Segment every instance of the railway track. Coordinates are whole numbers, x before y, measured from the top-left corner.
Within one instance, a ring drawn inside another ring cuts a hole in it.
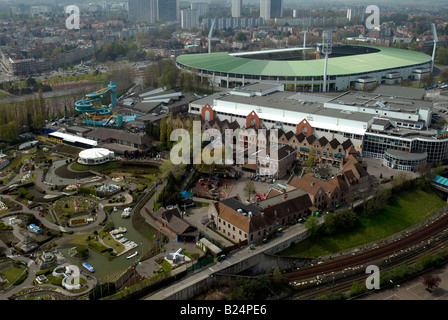
[[[307,289],[299,290],[299,292],[293,295],[290,299],[313,299],[323,295],[332,291],[335,292],[349,292],[354,282],[356,282],[363,285],[369,275],[364,272],[365,268],[360,268],[358,272],[350,275],[348,274],[345,276],[334,281],[333,280],[331,275],[317,277],[314,282],[315,286],[310,287]],[[419,249],[414,249],[405,254],[400,255],[390,261],[384,261],[380,267],[382,274],[394,268],[396,268],[403,264],[411,265],[419,260],[422,255],[427,254],[434,254],[444,248],[448,248],[448,232],[437,241],[432,242],[428,245],[422,245]]]
[[[374,264],[380,267],[382,271],[389,270],[401,264],[406,263],[410,264],[418,260],[421,255],[427,253],[434,253],[443,248],[448,246],[448,217],[447,212],[443,212],[442,214],[414,230],[390,242],[356,254],[346,255],[337,259],[327,260],[315,265],[306,266],[284,274],[284,278],[286,279],[300,291],[291,298],[293,299],[309,299],[314,298],[332,290],[341,292],[348,291],[355,280],[363,285],[368,275],[365,274],[365,268],[369,265]]]

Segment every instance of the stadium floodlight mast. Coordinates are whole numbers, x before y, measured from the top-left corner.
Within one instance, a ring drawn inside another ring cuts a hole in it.
[[[214,19],[211,26],[208,36],[208,53],[211,53],[211,43],[212,35],[216,19]]]
[[[325,54],[324,72],[323,83],[323,92],[327,92],[327,77],[328,59],[328,55],[332,53],[332,31],[327,29],[323,31],[322,53]]]
[[[303,39],[303,60],[306,60],[306,50],[305,52],[306,44],[306,38],[309,28],[309,27],[311,23],[311,10],[310,13],[309,21],[305,20],[305,23],[303,25],[304,41]]]
[[[438,38],[435,24],[433,22],[431,25],[432,29],[434,45],[433,46],[432,60],[431,67],[431,74],[433,71],[435,61],[436,51],[436,47],[438,42]]]

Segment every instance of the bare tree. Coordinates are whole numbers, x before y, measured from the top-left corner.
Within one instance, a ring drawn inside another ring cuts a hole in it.
[[[396,175],[393,176],[393,180],[391,182],[393,189],[398,192],[401,191],[404,186],[405,186],[406,182],[410,180],[410,176],[408,173],[404,172],[401,172]]]
[[[427,273],[422,278],[422,283],[425,287],[425,290],[429,291],[427,292],[432,292],[432,290],[438,287],[441,281],[440,277],[436,275],[434,275]]]
[[[420,82],[421,80],[421,85],[423,85],[423,87],[427,87],[433,84],[434,82],[434,74],[432,73],[428,74],[427,74],[422,77],[421,76]]]
[[[443,82],[444,81],[448,80],[448,68],[446,68],[442,70],[440,74],[440,78]]]
[[[420,162],[419,162],[416,167],[416,171],[420,176],[420,178],[425,179],[429,179],[432,167],[432,165],[426,161],[425,160]]]

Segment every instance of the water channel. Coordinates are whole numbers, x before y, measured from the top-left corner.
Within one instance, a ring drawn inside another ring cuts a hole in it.
[[[90,256],[86,259],[77,259],[72,257],[68,254],[70,247],[58,250],[63,253],[67,260],[76,265],[82,270],[89,272],[81,265],[85,261],[93,267],[95,271],[92,275],[102,280],[102,282],[112,280],[114,280],[139,259],[143,253],[148,251],[151,244],[150,244],[148,240],[138,233],[132,226],[132,217],[126,218],[120,217],[123,210],[111,211],[110,217],[114,224],[115,228],[123,227],[127,229],[127,232],[123,234],[125,238],[134,242],[139,246],[125,253],[118,257],[109,257],[101,254],[90,248],[89,247]],[[138,255],[130,259],[127,259],[129,253],[132,254],[136,251],[138,251]],[[108,280],[104,279],[107,275]]]

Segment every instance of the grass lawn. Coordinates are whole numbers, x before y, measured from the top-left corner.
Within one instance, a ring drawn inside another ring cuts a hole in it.
[[[22,154],[17,157],[10,160],[10,164],[6,167],[8,170],[13,170],[20,167],[24,162],[27,159],[31,159],[35,156],[28,154]]]
[[[109,248],[105,246],[100,242],[96,240],[90,240],[88,243],[90,247],[101,253],[102,253],[108,250]]]
[[[61,143],[57,145],[51,150],[54,152],[59,152],[68,154],[72,157],[74,158],[78,157],[79,153],[80,152],[85,149],[83,149],[78,147],[68,145]]]
[[[104,164],[96,165],[85,165],[75,162],[71,165],[71,169],[77,171],[86,171],[91,170],[99,172],[107,170],[113,170],[119,168],[119,164],[116,160],[112,162],[108,162]]]
[[[124,245],[117,241],[109,234],[103,238],[104,243],[105,243],[116,250],[118,254],[124,251],[125,249]]]
[[[142,180],[146,183],[148,183],[147,179],[151,180],[149,187],[158,178],[151,175],[154,174],[157,176],[161,173],[160,172],[157,166],[150,163],[143,163],[141,164],[137,163],[133,164],[127,163],[120,161],[112,161],[104,164],[96,165],[83,165],[76,162],[73,163],[70,168],[76,171],[85,171],[92,170],[97,172],[101,172],[105,174],[112,174],[115,176],[121,176],[117,173],[119,172],[123,173],[120,175],[125,175],[126,173],[134,175],[141,175],[146,179]]]
[[[157,179],[158,178],[151,174],[145,174],[147,175],[143,175],[143,177],[149,180],[151,180],[146,182],[148,188],[152,186],[155,182]]]
[[[171,270],[172,268],[171,264],[167,261],[164,258],[163,261],[159,264],[162,266],[163,270],[167,272]]]
[[[3,277],[9,281],[9,284],[11,284],[15,282],[25,270],[26,268],[22,266],[20,267],[12,266],[4,270],[0,273]]]
[[[381,215],[370,218],[366,216],[361,216],[359,227],[349,232],[342,233],[332,236],[320,236],[316,239],[307,239],[295,245],[280,252],[278,255],[302,257],[317,257],[339,252],[354,247],[377,241],[385,238],[424,221],[447,203],[440,199],[435,193],[418,190],[411,190],[401,194],[398,200],[393,203],[389,204]]]
[[[23,180],[23,184],[29,183],[31,182],[35,182],[37,175],[37,173],[33,172],[30,176],[30,178],[24,181]],[[22,177],[26,176],[26,174],[22,174],[24,175]]]
[[[211,204],[208,202],[204,202],[196,201],[196,204],[201,207],[207,207]]]

